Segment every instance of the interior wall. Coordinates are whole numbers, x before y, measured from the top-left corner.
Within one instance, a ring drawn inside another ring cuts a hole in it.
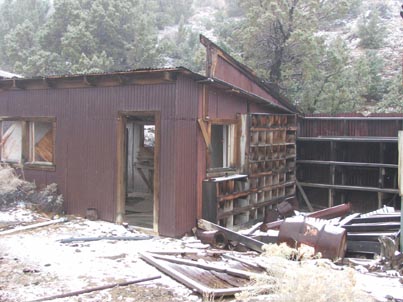
[[[136,192],[147,193],[148,189],[146,185],[137,171],[135,165],[137,161],[137,157],[140,147],[140,141],[142,126],[134,122],[128,121],[126,126],[127,132],[127,156],[128,154],[127,163],[127,193]]]

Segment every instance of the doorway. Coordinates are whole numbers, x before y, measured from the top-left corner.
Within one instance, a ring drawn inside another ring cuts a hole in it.
[[[121,158],[118,157],[121,181],[118,180],[118,190],[120,193],[118,196],[118,218],[119,222],[125,222],[131,225],[158,231],[158,194],[159,190],[158,173],[159,133],[159,120],[158,113],[142,112],[140,113],[121,113],[121,124],[119,136],[120,138],[119,142],[121,149]]]

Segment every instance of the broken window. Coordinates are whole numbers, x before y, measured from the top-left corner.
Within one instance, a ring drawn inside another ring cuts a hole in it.
[[[144,147],[153,148],[155,144],[155,125],[145,125],[143,128],[143,145]]]
[[[30,122],[30,132],[31,136],[30,141],[30,162],[38,162],[53,163],[53,145],[54,147],[53,138],[53,122]]]
[[[12,162],[20,162],[22,155],[22,125],[21,121],[3,121],[1,124],[1,161]]]
[[[46,120],[25,119],[7,120],[0,120],[1,138],[0,144],[1,152],[1,161],[13,163],[38,164],[53,164],[54,160],[54,122]]]
[[[225,125],[211,124],[211,147],[212,147],[210,159],[210,168],[228,168],[234,166],[234,145],[235,125]]]

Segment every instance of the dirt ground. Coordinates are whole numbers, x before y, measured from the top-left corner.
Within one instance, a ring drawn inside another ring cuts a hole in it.
[[[103,240],[86,242],[80,241],[62,244],[59,240],[75,237],[124,236],[136,236],[144,238],[145,234],[128,230],[122,226],[100,221],[92,221],[70,216],[69,221],[35,229],[22,231],[7,235],[0,235],[0,302],[24,302],[78,290],[153,276],[162,276],[158,279],[128,286],[114,288],[51,301],[59,302],[76,301],[74,302],[117,301],[137,302],[148,301],[159,302],[178,301],[202,301],[201,297],[140,259],[139,253],[149,251],[164,251],[198,249],[202,250],[208,248],[193,237],[177,239],[153,237],[145,240],[129,241]],[[377,301],[403,301],[403,285],[398,277],[389,276],[386,272],[382,277],[374,275],[357,273],[357,285],[362,291],[370,294]],[[0,211],[0,229],[10,222],[23,224],[31,220],[38,220],[38,216],[28,210],[15,208],[7,213]]]

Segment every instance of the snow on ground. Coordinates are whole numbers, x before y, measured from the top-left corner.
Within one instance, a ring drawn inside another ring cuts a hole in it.
[[[136,302],[149,301],[157,302],[178,301],[202,301],[201,297],[140,259],[139,253],[149,251],[164,251],[197,249],[201,250],[206,247],[193,237],[178,239],[155,237],[146,240],[130,241],[104,240],[86,242],[80,241],[61,243],[62,239],[87,237],[136,236],[144,238],[148,235],[135,231],[130,231],[123,226],[101,221],[92,221],[70,216],[68,221],[30,230],[25,230],[6,235],[0,235],[0,302],[25,302],[64,293],[146,277],[161,275],[161,278],[133,285],[89,293],[78,296],[52,300],[58,302],[74,301],[72,302],[118,301]],[[376,275],[356,273],[357,286],[380,301],[403,301],[403,286],[396,277],[392,278],[385,273],[383,279]],[[48,219],[19,205],[17,208],[0,211],[0,230],[2,224],[14,225],[19,222],[25,224],[29,221],[42,221]],[[402,300],[387,300],[388,295]]]
[[[28,301],[72,291],[145,277],[160,275],[159,271],[139,259],[139,253],[146,251],[183,249],[195,239],[190,237],[182,240],[156,237],[148,240],[134,241],[117,241],[107,240],[84,242],[61,243],[59,240],[74,237],[125,236],[146,236],[143,234],[130,232],[122,226],[100,221],[92,221],[73,217],[71,221],[4,236],[0,239],[0,301]],[[188,289],[165,275],[161,278],[125,288],[102,291],[71,298],[59,299],[54,301],[200,301],[199,297],[195,295]],[[145,292],[144,285],[148,288]]]

